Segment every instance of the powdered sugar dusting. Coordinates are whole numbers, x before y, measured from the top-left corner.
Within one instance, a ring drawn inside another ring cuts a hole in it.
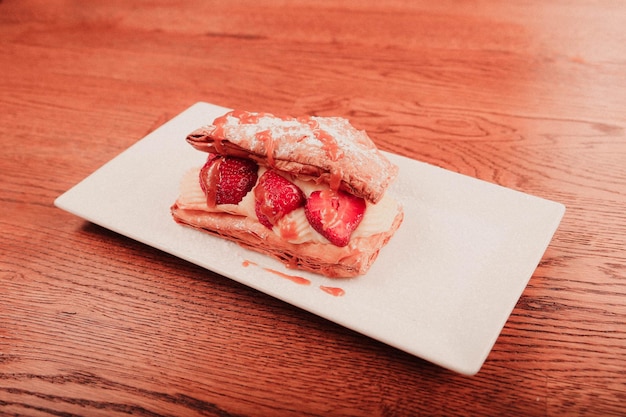
[[[275,161],[281,161],[315,167],[319,170],[320,180],[331,183],[336,177],[354,192],[373,201],[378,201],[391,181],[395,178],[398,169],[382,155],[365,132],[355,129],[346,119],[338,117],[277,117],[271,114],[234,111],[215,120],[215,124],[224,137],[215,139],[224,139],[254,154],[267,158],[269,164],[273,165]]]

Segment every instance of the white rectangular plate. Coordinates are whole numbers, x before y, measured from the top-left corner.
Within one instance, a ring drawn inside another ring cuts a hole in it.
[[[386,154],[400,169],[399,177],[389,190],[405,207],[405,221],[366,275],[354,279],[334,280],[313,274],[286,269],[274,260],[239,247],[235,244],[177,224],[171,218],[169,208],[177,198],[179,182],[185,171],[204,163],[207,155],[194,149],[184,141],[187,134],[229,110],[209,103],[197,103],[141,140],[55,200],[55,205],[89,221],[194,263],[397,348],[460,373],[471,375],[479,371],[546,249],[564,213],[563,205],[392,154]],[[264,268],[306,278],[311,285],[300,285]],[[319,286],[339,287],[345,291],[344,296],[332,296]]]

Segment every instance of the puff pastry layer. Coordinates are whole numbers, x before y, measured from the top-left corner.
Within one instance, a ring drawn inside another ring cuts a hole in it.
[[[270,114],[232,111],[214,120],[213,124],[201,128],[193,132],[187,137],[187,141],[198,150],[255,159],[260,163],[303,178],[308,177],[318,182],[328,183],[333,188],[340,188],[374,203],[378,202],[391,182],[396,178],[398,169],[378,149],[365,132],[355,129],[346,119],[337,117],[278,117]]]

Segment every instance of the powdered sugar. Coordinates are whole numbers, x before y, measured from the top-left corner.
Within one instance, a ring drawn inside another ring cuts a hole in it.
[[[215,137],[209,138],[217,142],[227,141],[245,151],[266,159],[268,165],[287,170],[293,169],[298,174],[310,174],[331,185],[335,182],[352,192],[374,202],[379,201],[387,187],[397,174],[397,168],[382,155],[365,132],[355,129],[346,119],[337,117],[317,117],[283,118],[264,113],[253,113],[236,111],[216,119],[214,131],[218,131],[224,137]]]

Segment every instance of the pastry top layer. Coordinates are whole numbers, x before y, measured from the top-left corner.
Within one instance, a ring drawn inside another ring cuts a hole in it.
[[[374,203],[379,201],[387,188],[397,175],[398,168],[383,155],[364,131],[357,130],[345,119],[337,117],[278,117],[271,114],[240,111],[232,111],[215,119],[212,124],[196,130],[187,136],[187,141],[197,149],[208,152],[251,158],[257,160],[261,164],[301,177],[327,183],[334,189],[340,188]]]

